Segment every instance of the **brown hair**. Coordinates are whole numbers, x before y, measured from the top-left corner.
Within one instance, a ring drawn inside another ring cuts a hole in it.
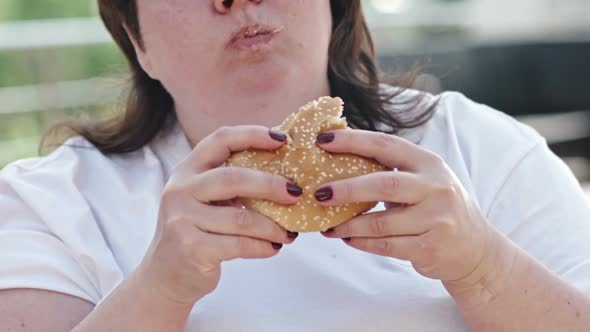
[[[392,129],[386,132],[394,134],[400,129],[417,127],[427,121],[434,112],[435,104],[422,110],[415,110],[409,117],[406,111],[403,118],[391,111],[400,106],[410,109],[419,104],[424,95],[420,94],[402,98],[397,98],[407,88],[413,85],[419,70],[414,70],[391,82],[395,87],[402,88],[387,92],[380,86],[381,72],[378,66],[371,36],[362,12],[361,0],[331,0],[331,5],[333,20],[333,31],[330,44],[328,76],[332,95],[341,97],[345,103],[344,115],[352,128],[376,131],[380,122]],[[131,86],[125,109],[110,119],[85,123],[78,120],[69,120],[56,125],[48,130],[41,141],[40,150],[49,147],[49,137],[56,135],[63,129],[69,129],[71,135],[83,136],[103,153],[124,153],[134,151],[149,143],[170,121],[174,116],[173,99],[159,81],[151,79],[139,64],[131,41],[123,26],[126,25],[134,39],[143,47],[135,0],[98,0],[100,15],[106,27],[127,59],[131,74]]]

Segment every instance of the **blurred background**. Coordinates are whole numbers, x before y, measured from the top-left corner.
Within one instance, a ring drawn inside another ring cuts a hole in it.
[[[548,141],[551,147],[570,167],[585,186],[590,180],[590,0],[364,0],[365,12],[373,32],[382,67],[393,73],[402,72],[417,64],[427,64],[425,72],[419,78],[416,87],[435,93],[448,90],[461,91],[472,99],[487,104],[536,128]],[[11,161],[36,155],[39,139],[45,128],[67,116],[102,117],[116,110],[113,106],[124,91],[126,65],[97,17],[96,0],[0,0],[0,168]]]

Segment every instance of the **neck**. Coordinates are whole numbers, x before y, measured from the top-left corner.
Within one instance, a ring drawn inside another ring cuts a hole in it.
[[[275,89],[268,93],[256,93],[249,96],[232,95],[231,91],[221,95],[194,98],[192,105],[185,103],[175,103],[176,111],[179,122],[187,137],[192,147],[205,137],[220,127],[225,126],[252,125],[262,125],[270,128],[279,125],[290,114],[297,111],[303,105],[322,96],[330,95],[328,80],[326,79],[316,84],[302,84],[296,87]],[[198,105],[193,104],[197,100]]]

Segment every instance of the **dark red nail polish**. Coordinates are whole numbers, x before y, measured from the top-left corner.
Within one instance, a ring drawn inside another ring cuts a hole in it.
[[[316,191],[314,195],[317,201],[322,202],[324,202],[332,199],[333,197],[333,192],[332,188],[328,187],[324,188],[323,188]]]
[[[272,247],[276,250],[280,250],[283,246],[283,244],[279,243],[272,243]]]
[[[292,239],[294,239],[298,237],[299,233],[295,232],[293,232],[287,231],[287,236]]]
[[[321,144],[325,144],[333,142],[335,139],[335,134],[333,133],[324,133],[317,136],[317,142]]]
[[[341,239],[346,242],[350,242],[351,240],[351,238],[349,237]]]
[[[287,191],[291,196],[298,197],[302,195],[303,193],[303,189],[296,185],[291,183],[287,183]]]
[[[285,134],[278,132],[273,131],[269,131],[269,134],[271,138],[277,141],[281,142],[285,142],[287,141],[287,137]]]
[[[334,228],[330,228],[328,229],[323,233],[332,233],[336,230]]]

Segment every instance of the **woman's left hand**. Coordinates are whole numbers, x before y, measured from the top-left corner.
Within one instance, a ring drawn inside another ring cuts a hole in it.
[[[386,201],[387,210],[360,215],[324,233],[326,237],[343,239],[349,246],[371,253],[410,261],[416,271],[427,277],[449,282],[457,282],[470,276],[478,267],[493,246],[494,234],[476,205],[471,200],[453,172],[439,156],[402,138],[382,133],[357,130],[340,130],[320,135],[317,142],[320,147],[331,153],[349,153],[374,159],[395,171],[383,172],[327,183],[316,192],[316,198],[326,206],[333,206],[356,202]]]

